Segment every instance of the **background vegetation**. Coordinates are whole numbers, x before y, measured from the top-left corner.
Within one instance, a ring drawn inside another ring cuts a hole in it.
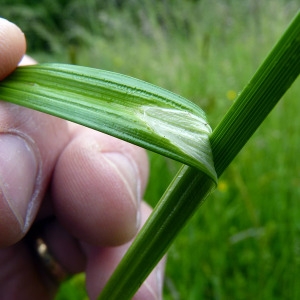
[[[29,54],[42,62],[67,62],[110,70],[130,75],[169,89],[199,104],[206,112],[211,125],[215,127],[228,108],[277,40],[299,8],[298,0],[249,0],[245,1],[233,0],[214,1],[204,0],[145,1],[61,0],[2,0],[0,15],[18,24],[26,32]],[[293,86],[221,178],[218,187],[178,237],[169,252],[163,299],[300,299],[300,206],[300,163],[298,157],[300,150],[300,135],[298,113],[300,106],[300,88],[299,79]],[[149,152],[151,163],[151,176],[145,199],[154,206],[178,168],[180,164]],[[86,299],[82,274],[63,285],[57,299]]]

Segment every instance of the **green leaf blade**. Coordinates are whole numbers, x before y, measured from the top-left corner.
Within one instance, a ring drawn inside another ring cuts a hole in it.
[[[32,66],[20,67],[10,76],[0,83],[0,99],[60,117],[103,132],[122,139],[199,169],[208,175],[216,182],[217,178],[214,168],[213,160],[209,137],[211,133],[211,129],[207,122],[204,112],[198,106],[182,97],[166,90],[140,80],[116,73],[84,67],[60,64],[42,64]]]

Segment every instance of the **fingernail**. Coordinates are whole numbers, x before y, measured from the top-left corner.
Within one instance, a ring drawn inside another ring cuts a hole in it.
[[[136,224],[137,228],[139,228],[141,219],[140,216],[141,189],[140,177],[138,173],[138,168],[133,160],[125,155],[121,153],[115,152],[105,153],[105,157],[107,157],[113,164],[123,181],[127,189],[131,199],[133,203],[137,209]]]
[[[38,170],[38,165],[35,154],[32,149],[22,137],[12,134],[0,134],[0,192],[4,198],[20,225],[21,230],[25,230],[26,220],[30,211],[31,200],[33,196]]]

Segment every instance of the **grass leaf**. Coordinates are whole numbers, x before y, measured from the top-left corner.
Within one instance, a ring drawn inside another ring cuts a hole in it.
[[[217,177],[214,168],[209,138],[211,129],[207,122],[204,112],[195,104],[173,93],[143,81],[123,75],[107,71],[78,66],[58,64],[41,64],[32,66],[20,67],[11,75],[0,83],[0,99],[31,108],[63,118],[117,137],[187,164],[201,170],[212,178],[216,183]]]

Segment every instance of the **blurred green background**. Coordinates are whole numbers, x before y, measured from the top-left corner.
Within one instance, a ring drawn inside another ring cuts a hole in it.
[[[0,16],[7,18],[20,26],[27,36],[29,54],[40,62],[62,62],[90,66],[118,72],[139,78],[173,91],[199,104],[206,111],[211,127],[215,127],[287,26],[300,7],[299,0],[227,0],[219,1],[199,0],[129,1],[77,0],[1,0]],[[298,79],[220,179],[218,188],[207,200],[177,238],[169,252],[164,287],[164,299],[300,299],[300,161],[300,123],[298,115],[300,110],[300,85]],[[154,206],[181,164],[149,152],[151,164],[150,180],[145,199]],[[87,299],[84,289],[84,275],[80,274],[63,285],[56,299]]]

